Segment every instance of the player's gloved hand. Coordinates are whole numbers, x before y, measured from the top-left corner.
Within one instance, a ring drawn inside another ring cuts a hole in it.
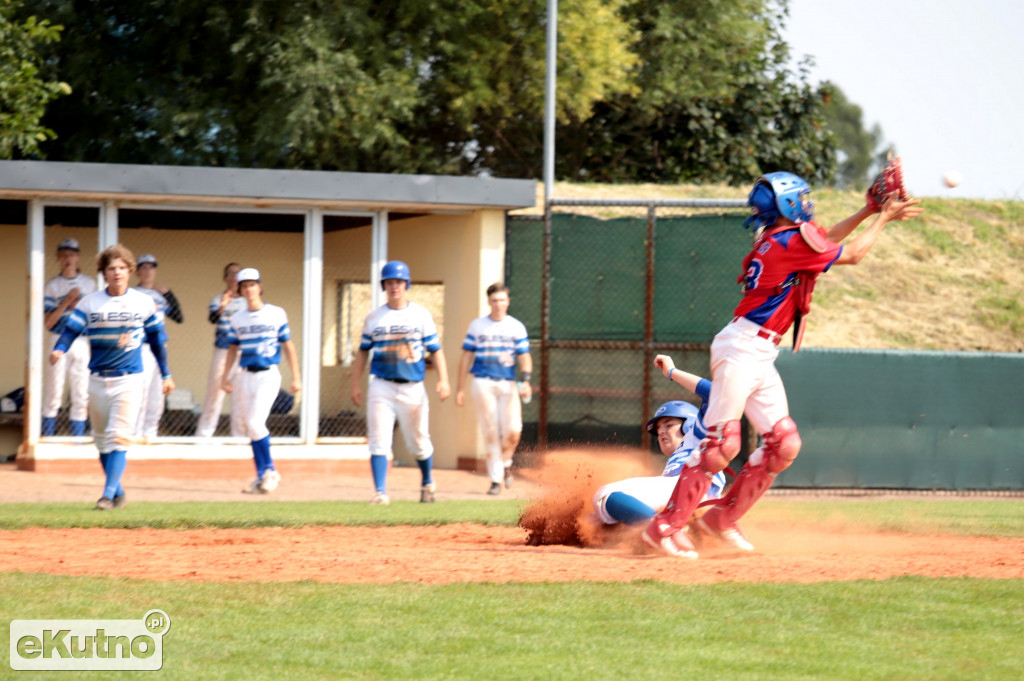
[[[878,173],[867,190],[866,195],[866,206],[874,213],[880,212],[884,203],[890,196],[895,195],[900,201],[906,201],[911,198],[905,186],[900,156],[893,156]]]

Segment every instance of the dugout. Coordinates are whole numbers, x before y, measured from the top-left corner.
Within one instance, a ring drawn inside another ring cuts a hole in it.
[[[274,456],[279,459],[367,459],[363,411],[349,402],[350,361],[358,345],[364,313],[383,302],[378,277],[382,263],[394,258],[408,262],[414,278],[409,298],[430,308],[437,318],[453,390],[464,331],[472,319],[488,312],[484,291],[488,284],[504,279],[506,211],[535,206],[537,184],[531,180],[336,172],[99,164],[32,161],[0,161],[0,260],[5,272],[0,299],[6,350],[0,368],[0,394],[25,386],[24,419],[8,416],[0,426],[0,457],[18,451],[18,467],[30,470],[56,469],[64,462],[93,462],[96,455],[90,438],[75,438],[60,429],[55,437],[40,438],[42,379],[49,334],[43,329],[43,286],[57,272],[56,245],[67,236],[80,240],[83,273],[95,274],[94,255],[110,244],[123,243],[137,256],[152,252],[159,262],[157,282],[172,289],[185,311],[182,324],[168,323],[168,355],[178,388],[169,400],[156,443],[131,448],[131,459],[195,460],[251,458],[248,443],[227,437],[224,414],[213,442],[198,446],[193,435],[198,408],[205,396],[214,331],[206,316],[210,298],[223,290],[222,270],[230,261],[260,269],[267,301],[286,309],[303,372],[303,391],[290,411],[270,417]],[[427,370],[436,466],[475,468],[482,449],[472,409],[455,409],[453,398],[441,404],[434,393],[435,375]],[[404,456],[401,437],[396,437],[396,459]],[[286,363],[282,368],[285,386],[289,379]]]

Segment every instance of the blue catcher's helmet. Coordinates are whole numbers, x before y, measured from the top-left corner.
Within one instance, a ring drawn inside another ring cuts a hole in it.
[[[407,288],[411,288],[411,277],[409,268],[407,264],[401,261],[389,261],[383,267],[381,273],[381,287],[384,288],[384,282],[389,279],[398,279],[406,281]]]
[[[776,172],[760,176],[748,196],[748,205],[751,209],[752,215],[744,223],[745,228],[756,222],[755,229],[773,225],[780,216],[795,222],[809,221],[813,219],[814,211],[814,203],[805,199],[811,190],[809,184],[797,175],[787,172]]]
[[[697,407],[690,403],[683,401],[669,401],[660,406],[646,425],[647,432],[654,432],[660,419],[666,417],[673,417],[683,419],[683,424],[681,429],[684,434],[691,429],[696,421],[699,411]]]

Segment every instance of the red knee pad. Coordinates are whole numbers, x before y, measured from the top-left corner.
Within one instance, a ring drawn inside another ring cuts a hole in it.
[[[741,449],[741,422],[737,420],[731,420],[709,428],[707,434],[700,444],[701,458],[700,467],[713,474],[724,470]]]
[[[765,464],[768,471],[774,475],[788,468],[799,454],[802,442],[795,422],[788,415],[774,425],[771,432],[763,435],[765,455]]]

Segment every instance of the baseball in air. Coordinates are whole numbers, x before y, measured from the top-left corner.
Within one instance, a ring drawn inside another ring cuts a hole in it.
[[[963,178],[961,173],[957,171],[947,171],[942,178],[945,185],[950,188],[953,188],[957,186],[962,182]]]

